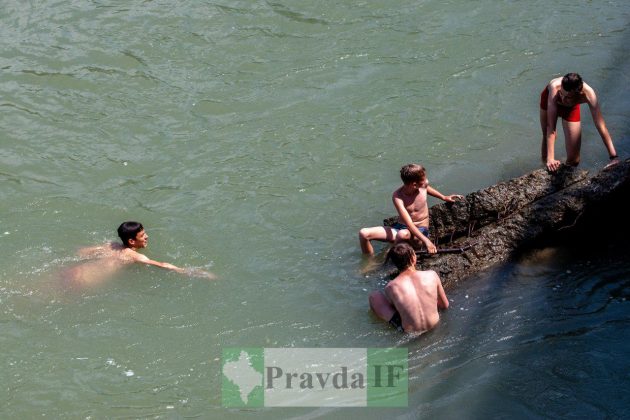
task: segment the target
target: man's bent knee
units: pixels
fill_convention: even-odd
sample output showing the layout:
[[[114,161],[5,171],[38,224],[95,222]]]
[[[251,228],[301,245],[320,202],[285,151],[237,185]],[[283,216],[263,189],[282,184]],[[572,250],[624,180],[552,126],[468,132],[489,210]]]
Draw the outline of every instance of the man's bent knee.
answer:
[[[402,230],[398,232],[396,236],[396,242],[403,241],[408,241],[411,239],[411,235],[410,231],[406,230]]]

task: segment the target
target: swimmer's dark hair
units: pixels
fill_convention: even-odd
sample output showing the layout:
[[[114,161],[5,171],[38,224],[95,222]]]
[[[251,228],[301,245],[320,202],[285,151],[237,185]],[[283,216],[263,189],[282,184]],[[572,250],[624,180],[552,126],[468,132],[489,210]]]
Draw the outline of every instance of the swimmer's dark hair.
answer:
[[[121,224],[118,228],[117,232],[125,247],[130,247],[129,240],[136,239],[138,233],[145,229],[142,224],[138,222],[132,221],[128,221]]]
[[[567,73],[562,79],[561,85],[564,90],[568,92],[581,92],[583,85],[583,81],[580,75],[576,73]]]
[[[416,164],[407,164],[401,168],[400,173],[401,178],[404,184],[409,184],[413,182],[422,182],[426,177],[425,169],[423,166]]]
[[[415,250],[407,243],[403,242],[395,245],[388,251],[387,257],[386,261],[391,260],[400,272],[404,270],[412,265],[413,258],[415,255]]]

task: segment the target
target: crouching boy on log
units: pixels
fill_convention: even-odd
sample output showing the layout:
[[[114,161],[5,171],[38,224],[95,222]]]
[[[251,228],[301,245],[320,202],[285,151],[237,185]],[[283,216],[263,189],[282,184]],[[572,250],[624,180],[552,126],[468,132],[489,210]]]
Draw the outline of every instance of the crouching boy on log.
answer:
[[[387,285],[382,292],[378,291],[372,292],[369,297],[370,307],[378,317],[388,322],[400,331],[410,333],[422,333],[435,327],[439,321],[438,309],[448,309],[449,303],[439,277],[435,271],[417,271],[416,266],[417,258],[414,250],[408,243],[398,243],[388,251],[388,258],[395,264],[399,271],[398,276]]]
[[[374,250],[370,241],[374,240],[391,242],[410,241],[416,246],[424,245],[429,253],[436,253],[436,246],[428,239],[429,211],[427,203],[427,194],[451,203],[464,197],[460,195],[450,195],[446,196],[430,186],[427,179],[424,167],[416,164],[409,164],[401,167],[400,174],[403,185],[393,192],[392,198],[394,206],[399,216],[399,221],[392,226],[381,226],[362,228],[359,233],[361,249],[364,254],[373,254]]]

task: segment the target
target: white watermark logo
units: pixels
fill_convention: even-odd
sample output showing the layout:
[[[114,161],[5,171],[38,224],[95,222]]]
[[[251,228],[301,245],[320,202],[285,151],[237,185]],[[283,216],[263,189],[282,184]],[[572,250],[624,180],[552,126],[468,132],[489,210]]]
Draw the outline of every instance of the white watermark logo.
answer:
[[[406,407],[408,390],[408,360],[407,349],[395,348],[227,348],[223,350],[222,369],[222,404],[227,407],[313,407],[317,406],[340,407]]]

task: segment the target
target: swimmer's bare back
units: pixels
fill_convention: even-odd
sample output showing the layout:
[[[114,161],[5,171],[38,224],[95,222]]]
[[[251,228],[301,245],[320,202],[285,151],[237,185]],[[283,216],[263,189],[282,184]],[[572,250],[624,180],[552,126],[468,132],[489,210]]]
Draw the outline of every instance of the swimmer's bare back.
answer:
[[[136,252],[116,243],[109,243],[103,245],[81,249],[78,253],[81,258],[89,260],[78,265],[65,269],[61,274],[65,286],[77,287],[97,284],[109,278],[124,266],[133,263],[134,259],[131,253]]]

